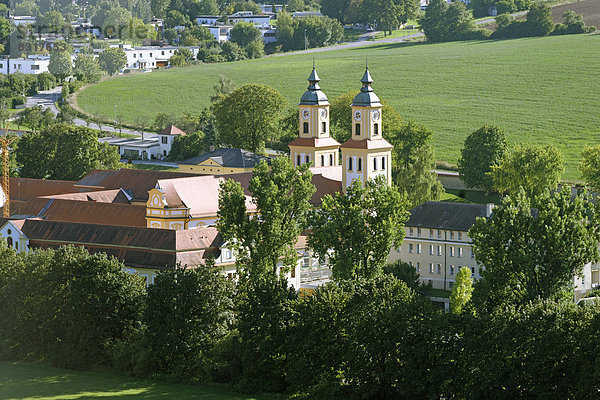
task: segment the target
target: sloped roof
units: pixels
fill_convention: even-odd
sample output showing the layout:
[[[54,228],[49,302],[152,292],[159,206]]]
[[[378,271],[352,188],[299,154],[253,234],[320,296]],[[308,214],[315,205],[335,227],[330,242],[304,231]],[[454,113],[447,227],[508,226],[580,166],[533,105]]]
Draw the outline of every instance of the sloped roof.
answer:
[[[138,227],[146,227],[146,210],[145,206],[116,203],[109,203],[89,201],[79,201],[51,198],[39,198],[30,201],[17,207],[10,207],[14,214],[38,216],[49,221],[59,221],[79,223],[98,224]]]
[[[341,144],[334,139],[330,137],[326,137],[324,138],[297,138],[288,144],[288,146],[311,147],[319,148],[322,147],[339,147]]]
[[[328,194],[333,196],[337,193],[342,191],[341,167],[324,167],[322,172],[317,169],[310,169],[314,172],[311,181],[317,190],[310,199],[311,204],[318,205],[321,203],[323,197]]]
[[[224,167],[239,168],[252,168],[262,160],[269,161],[268,157],[262,156],[249,151],[238,148],[222,148],[211,152],[203,154],[197,156],[181,162],[180,164],[189,165],[197,165],[202,163],[209,159],[213,160],[218,164]]]
[[[115,203],[128,204],[130,203],[128,195],[121,189],[112,189],[110,190],[105,190],[85,192],[60,194],[54,194],[46,196],[40,196],[43,198],[48,198],[78,201],[86,201],[106,203]]]
[[[487,204],[475,204],[448,202],[441,202],[429,201],[413,209],[409,220],[405,226],[462,231],[467,231],[472,227],[475,222],[477,217],[486,217]]]
[[[246,198],[246,206],[249,211],[255,210],[255,206],[251,201],[250,193],[247,190],[252,174],[251,172],[221,176],[210,175],[171,179],[158,180],[157,185],[164,193],[166,203],[171,208],[184,207],[189,208],[192,217],[212,216],[217,214],[218,210],[218,205],[219,189],[220,183],[228,179],[232,179],[240,183],[243,187]]]
[[[161,135],[181,135],[183,136],[188,134],[185,132],[173,125],[170,125],[170,126],[166,128],[159,133]]]
[[[195,176],[198,174],[191,173],[129,169],[111,170],[101,170],[97,169],[90,172],[80,180],[75,183],[76,187],[89,189],[96,188],[99,190],[124,188],[123,189],[131,192],[134,201],[148,201],[148,191],[155,187],[157,181],[161,179],[168,179]]]
[[[80,191],[81,189],[74,186],[77,182],[73,181],[49,180],[25,178],[16,178],[13,177],[9,178],[10,188],[10,196],[11,200],[28,200],[43,196],[68,193],[75,193]]]
[[[365,139],[359,140],[350,139],[340,146],[343,148],[351,148],[372,150],[377,149],[390,149],[394,147],[384,139],[380,139],[374,140]]]
[[[179,231],[164,229],[145,228],[49,221],[33,219],[23,221],[21,230],[29,238],[31,247],[55,247],[68,244],[85,246],[91,252],[104,252],[121,260],[127,265],[132,267],[159,268],[172,267],[179,263],[192,266],[203,264],[208,254],[214,254],[222,238],[213,227]],[[8,220],[0,219],[2,225]]]

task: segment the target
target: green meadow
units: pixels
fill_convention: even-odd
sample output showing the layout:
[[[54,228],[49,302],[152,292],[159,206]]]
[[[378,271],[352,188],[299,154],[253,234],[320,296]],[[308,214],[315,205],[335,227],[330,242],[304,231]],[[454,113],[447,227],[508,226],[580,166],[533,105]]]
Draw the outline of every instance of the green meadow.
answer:
[[[600,144],[600,69],[597,64],[600,51],[600,34],[589,34],[499,41],[476,41],[439,44],[419,43],[380,44],[357,48],[267,57],[262,59],[220,64],[206,64],[185,68],[163,70],[145,74],[126,75],[106,80],[79,93],[77,103],[87,112],[113,118],[115,106],[125,121],[133,123],[139,115],[151,120],[158,111],[176,115],[186,112],[193,113],[209,105],[209,98],[220,75],[227,76],[239,85],[250,82],[266,84],[279,90],[289,102],[288,106],[295,106],[307,85],[306,81],[315,57],[322,88],[330,99],[348,91],[359,88],[367,57],[376,93],[399,110],[404,117],[422,123],[433,130],[437,159],[456,163],[465,137],[483,124],[496,124],[506,131],[512,144],[526,142],[541,144],[551,143],[560,148],[566,159],[565,179],[579,179],[577,164],[584,144]]]
[[[149,400],[176,399],[205,400],[256,400],[279,399],[283,397],[273,395],[255,396],[249,396],[231,392],[214,385],[193,385],[173,384],[123,377],[107,373],[74,371],[49,367],[40,364],[0,362],[0,399],[7,400],[26,400],[111,399],[134,400],[140,399]]]

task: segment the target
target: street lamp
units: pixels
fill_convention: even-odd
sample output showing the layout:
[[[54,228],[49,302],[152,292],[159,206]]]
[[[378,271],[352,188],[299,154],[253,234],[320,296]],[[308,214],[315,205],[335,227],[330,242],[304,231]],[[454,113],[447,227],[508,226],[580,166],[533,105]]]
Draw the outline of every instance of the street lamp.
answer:
[[[117,105],[114,105],[114,124],[116,128],[117,122]]]
[[[307,48],[307,31],[305,28],[304,33],[304,37],[305,51]]]

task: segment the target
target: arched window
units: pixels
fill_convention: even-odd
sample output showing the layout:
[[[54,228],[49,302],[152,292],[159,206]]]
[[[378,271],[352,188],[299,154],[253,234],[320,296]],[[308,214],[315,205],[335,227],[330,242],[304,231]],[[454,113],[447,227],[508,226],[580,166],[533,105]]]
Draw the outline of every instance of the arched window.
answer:
[[[331,153],[329,156],[329,165],[331,166],[335,165],[333,163],[333,156]]]
[[[325,166],[325,159],[324,155],[321,155],[321,166]]]
[[[307,155],[305,157],[305,163],[309,163],[310,161],[310,157],[311,156]]]
[[[373,158],[373,168],[376,172],[377,168],[377,158]]]
[[[379,134],[378,123],[374,123],[374,135],[378,135]]]
[[[360,157],[358,157],[357,162],[357,171],[362,171],[362,158]]]
[[[385,168],[385,162],[386,158],[384,157],[382,157],[381,164],[381,169],[384,170],[385,170],[386,166]]]
[[[301,156],[299,155],[297,155],[296,162],[297,166],[300,166],[301,164]]]
[[[358,123],[356,124],[355,125],[355,135],[358,135],[356,136],[360,135],[360,124]]]
[[[9,247],[13,247],[13,241],[12,237],[8,237],[7,239],[7,243]]]
[[[303,125],[303,133],[308,134],[309,132],[309,126],[308,122],[304,122]]]
[[[326,133],[326,122],[322,122],[322,132],[325,133]]]
[[[353,167],[353,159],[351,156],[348,160],[348,171],[352,171]]]

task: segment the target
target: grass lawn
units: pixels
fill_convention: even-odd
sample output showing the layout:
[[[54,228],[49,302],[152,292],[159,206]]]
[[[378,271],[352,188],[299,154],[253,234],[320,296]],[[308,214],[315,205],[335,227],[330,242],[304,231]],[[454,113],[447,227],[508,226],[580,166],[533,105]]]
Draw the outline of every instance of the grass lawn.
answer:
[[[365,33],[368,32],[364,29],[357,29],[345,28],[343,37],[341,41],[344,42],[350,42],[357,41],[360,35]]]
[[[126,400],[142,399],[146,400],[173,399],[239,400],[283,399],[283,397],[269,395],[261,396],[248,396],[230,392],[217,386],[209,385],[193,385],[173,384],[123,377],[106,373],[74,371],[49,367],[41,364],[0,362],[0,399],[9,400],[16,399],[49,400],[84,399],[121,399]]]
[[[557,145],[566,157],[566,179],[578,179],[577,166],[583,146],[587,144],[600,144],[600,98],[597,84],[600,80],[600,69],[597,64],[600,47],[600,34],[576,35],[494,41],[474,41],[437,44],[423,43],[395,43],[314,53],[277,56],[231,63],[211,64],[157,71],[150,74],[115,77],[83,90],[78,97],[79,104],[84,110],[111,118],[116,103],[126,122],[134,122],[137,116],[152,119],[159,111],[178,116],[185,112],[196,113],[210,104],[209,96],[220,75],[227,76],[238,84],[253,82],[269,85],[280,91],[288,101],[289,107],[295,107],[307,84],[307,79],[315,56],[322,88],[330,99],[351,90],[359,89],[365,60],[367,56],[376,93],[399,110],[404,117],[426,125],[434,131],[434,145],[438,159],[456,163],[466,135],[485,124],[498,125],[506,131],[511,144],[526,142]]]
[[[485,192],[472,190],[451,190],[447,189],[445,193],[442,196],[441,201],[458,202],[470,203],[479,204],[485,204],[489,203],[500,204],[500,196],[496,193],[491,193],[486,196]]]
[[[393,30],[391,36],[388,31],[388,33],[386,37],[384,33],[385,32],[381,31],[380,31],[374,36],[374,40],[386,39],[403,37],[406,36],[417,33],[420,31],[417,29],[399,29],[397,30]]]

